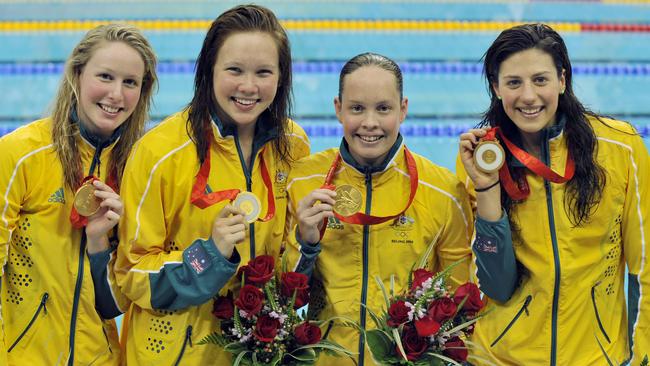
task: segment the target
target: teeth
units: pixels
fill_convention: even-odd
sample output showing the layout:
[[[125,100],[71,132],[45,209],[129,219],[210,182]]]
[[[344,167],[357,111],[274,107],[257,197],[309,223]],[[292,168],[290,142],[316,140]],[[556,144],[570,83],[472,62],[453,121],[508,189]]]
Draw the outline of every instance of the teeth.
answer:
[[[251,105],[257,102],[256,101],[255,99],[246,99],[236,98],[237,97],[233,98],[237,103],[244,105]]]
[[[520,108],[521,111],[526,114],[534,114],[539,112],[540,110],[541,112],[541,107],[536,107],[538,108],[527,108],[529,109],[524,108]]]
[[[121,109],[118,107],[112,107],[101,104],[99,104],[100,108],[101,108],[105,111],[111,113],[116,113]]]
[[[382,137],[380,136],[364,136],[358,135],[358,137],[362,140],[366,142],[373,142],[377,141]]]

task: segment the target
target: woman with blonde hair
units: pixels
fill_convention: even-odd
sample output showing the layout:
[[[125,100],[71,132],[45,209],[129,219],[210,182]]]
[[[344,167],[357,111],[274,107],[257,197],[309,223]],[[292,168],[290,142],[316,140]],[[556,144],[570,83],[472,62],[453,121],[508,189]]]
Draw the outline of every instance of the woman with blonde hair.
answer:
[[[123,212],[123,204],[117,192],[129,151],[143,131],[157,79],[155,54],[139,29],[125,25],[110,24],[99,26],[89,31],[74,49],[66,63],[64,75],[55,100],[52,116],[35,121],[0,138],[0,211],[0,259],[3,265],[2,286],[3,351],[0,355],[0,363],[17,364],[78,364],[119,365],[121,360],[114,318],[127,308],[128,302],[118,291],[111,268],[117,243],[116,226]]]

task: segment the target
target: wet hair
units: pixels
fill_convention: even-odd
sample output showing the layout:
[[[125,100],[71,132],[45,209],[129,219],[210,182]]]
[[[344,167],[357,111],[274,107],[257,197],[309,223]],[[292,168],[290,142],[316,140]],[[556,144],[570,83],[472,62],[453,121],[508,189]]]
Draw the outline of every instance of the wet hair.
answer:
[[[403,78],[401,70],[397,64],[391,59],[383,55],[367,52],[369,53],[363,53],[355,56],[346,62],[340,72],[339,81],[339,87],[338,94],[339,100],[342,100],[342,96],[344,89],[345,76],[364,66],[376,66],[393,74],[396,79],[396,86],[400,96],[400,102],[403,98]]]
[[[83,177],[82,165],[79,151],[76,142],[76,137],[79,133],[79,127],[71,117],[74,108],[78,108],[80,100],[80,76],[84,68],[96,51],[107,44],[114,42],[122,42],[137,51],[144,63],[144,71],[139,100],[133,112],[124,122],[120,136],[111,153],[107,172],[116,174],[116,181],[119,185],[129,152],[136,141],[143,134],[151,103],[154,88],[157,84],[156,65],[157,61],[154,51],[140,30],[132,26],[123,24],[109,24],[99,26],[87,32],[83,38],[73,50],[65,65],[64,74],[55,99],[52,112],[53,128],[52,134],[54,147],[63,167],[65,185],[74,191],[78,188]]]
[[[214,67],[218,53],[227,38],[232,34],[248,32],[260,32],[270,35],[274,40],[278,49],[279,72],[280,72],[276,96],[268,109],[263,112],[268,118],[272,127],[277,128],[278,136],[273,142],[276,151],[280,160],[285,161],[291,160],[287,132],[288,125],[287,120],[291,114],[292,104],[292,73],[290,45],[287,34],[272,11],[264,7],[256,5],[241,5],[232,8],[219,15],[213,22],[206,35],[196,63],[196,67],[193,98],[189,104],[188,133],[196,145],[198,158],[202,163],[208,152],[208,142],[207,134],[210,128],[210,111],[212,107],[220,108],[214,97],[214,88],[213,81]]]
[[[565,118],[566,123],[564,129],[569,153],[575,162],[575,175],[565,186],[564,208],[574,226],[580,226],[588,222],[590,216],[598,206],[606,181],[605,169],[596,161],[597,138],[587,117],[592,116],[604,123],[597,114],[586,108],[575,96],[572,86],[572,68],[566,45],[560,35],[548,25],[536,23],[516,26],[503,31],[495,40],[483,56],[484,64],[484,74],[490,95],[490,106],[484,114],[480,126],[499,126],[507,137],[512,138],[518,136],[518,129],[506,113],[492,86],[498,83],[498,75],[501,64],[513,54],[531,49],[537,49],[551,56],[557,72],[557,76],[561,77],[564,70],[566,89],[559,96],[558,108],[556,114],[557,118]],[[515,204],[506,194],[502,192],[502,202],[508,214]],[[512,174],[516,177],[523,177],[525,171],[514,170]]]

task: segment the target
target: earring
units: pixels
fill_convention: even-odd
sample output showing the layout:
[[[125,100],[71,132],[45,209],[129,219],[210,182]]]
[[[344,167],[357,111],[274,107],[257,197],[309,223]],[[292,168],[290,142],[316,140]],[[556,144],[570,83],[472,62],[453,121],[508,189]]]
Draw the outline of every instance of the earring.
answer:
[[[497,94],[497,99],[500,100],[502,99],[500,95],[499,97]]]
[[[565,89],[563,89],[560,91],[560,95],[563,95],[565,91]]]

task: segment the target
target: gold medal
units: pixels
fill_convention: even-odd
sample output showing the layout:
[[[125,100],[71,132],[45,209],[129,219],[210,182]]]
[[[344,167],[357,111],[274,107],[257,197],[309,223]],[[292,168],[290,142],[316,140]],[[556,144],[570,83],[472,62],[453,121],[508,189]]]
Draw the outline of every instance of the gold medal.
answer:
[[[335,191],[337,194],[333,208],[335,212],[342,216],[349,216],[359,211],[361,207],[362,201],[362,195],[360,191],[354,187],[350,185],[342,185],[336,187]]]
[[[258,218],[261,212],[261,204],[259,199],[253,193],[249,192],[240,192],[234,200],[233,205],[245,213],[245,219],[249,224],[255,222]]]
[[[93,215],[99,210],[101,201],[99,198],[94,195],[95,189],[91,181],[90,181],[83,184],[76,192],[74,196],[74,206],[78,213],[82,216],[88,217]]]
[[[476,167],[481,171],[485,173],[492,173],[498,171],[504,163],[505,159],[505,152],[498,142],[493,140],[485,140],[480,142],[475,148],[473,157]]]

